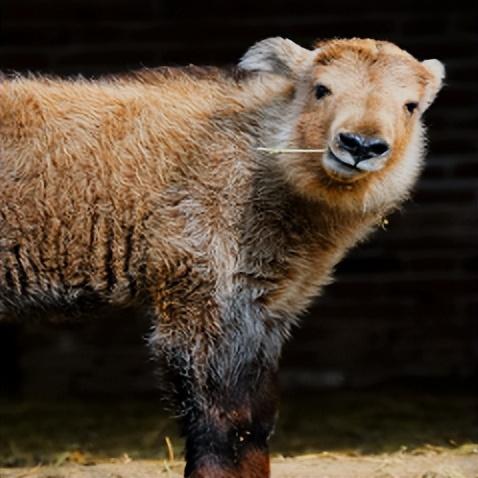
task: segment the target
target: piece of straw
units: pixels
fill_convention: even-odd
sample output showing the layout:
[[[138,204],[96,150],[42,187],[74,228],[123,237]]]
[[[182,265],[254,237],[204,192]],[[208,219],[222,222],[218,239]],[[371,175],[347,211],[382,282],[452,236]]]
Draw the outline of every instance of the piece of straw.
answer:
[[[258,146],[257,151],[265,152],[271,154],[295,153],[322,153],[326,151],[326,149],[306,149],[284,148],[275,148],[259,147]]]
[[[173,462],[175,458],[174,451],[171,440],[167,435],[165,438],[166,448],[167,446],[168,458],[169,462]]]

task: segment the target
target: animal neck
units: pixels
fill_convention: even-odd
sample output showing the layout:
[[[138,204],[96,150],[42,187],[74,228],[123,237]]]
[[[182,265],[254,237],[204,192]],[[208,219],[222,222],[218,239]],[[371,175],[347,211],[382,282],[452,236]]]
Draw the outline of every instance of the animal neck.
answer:
[[[246,209],[241,227],[243,234],[242,243],[248,245],[251,256],[255,258],[250,262],[273,268],[300,250],[304,260],[308,261],[311,257],[326,253],[331,268],[352,245],[365,236],[376,224],[380,224],[381,215],[373,211],[352,211],[331,206],[327,202],[318,200],[313,201],[297,193],[280,172],[278,165],[270,161],[255,173],[251,187],[251,197]]]

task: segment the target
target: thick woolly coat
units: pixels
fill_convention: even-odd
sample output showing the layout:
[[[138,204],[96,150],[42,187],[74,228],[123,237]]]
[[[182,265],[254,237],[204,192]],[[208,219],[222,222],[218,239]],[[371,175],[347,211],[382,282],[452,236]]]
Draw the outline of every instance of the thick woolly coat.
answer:
[[[307,102],[306,69],[297,45],[276,39],[252,49],[242,62],[242,70],[230,72],[213,68],[158,69],[128,76],[91,81],[29,77],[3,78],[0,85],[0,314],[27,317],[35,313],[75,315],[97,311],[102,306],[138,306],[153,317],[152,347],[161,359],[192,384],[192,392],[179,383],[173,391],[182,396],[181,411],[196,406],[214,415],[214,399],[204,389],[219,393],[236,390],[236,400],[251,393],[251,383],[241,392],[236,386],[253,371],[276,367],[281,345],[295,320],[329,280],[334,266],[351,246],[359,241],[406,197],[420,170],[423,141],[421,122],[417,119],[400,129],[388,167],[362,180],[348,183],[326,178],[312,156],[278,156],[256,151],[259,146],[316,146],[333,118],[325,119]],[[360,40],[324,45],[312,63],[323,69],[349,49],[369,69],[382,62],[379,72],[393,62],[415,68],[421,93],[434,76],[411,57],[392,45]],[[271,45],[281,51],[270,54]]]

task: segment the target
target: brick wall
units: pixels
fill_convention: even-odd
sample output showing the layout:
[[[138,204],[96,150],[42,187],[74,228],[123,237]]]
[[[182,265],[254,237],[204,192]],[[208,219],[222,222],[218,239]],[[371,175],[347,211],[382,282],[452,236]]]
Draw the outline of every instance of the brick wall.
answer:
[[[405,211],[389,218],[390,224],[366,244],[359,247],[338,267],[336,284],[330,286],[305,319],[286,349],[283,365],[283,378],[288,385],[360,385],[404,377],[466,379],[478,376],[478,8],[458,1],[442,6],[430,1],[404,1],[385,6],[384,2],[341,0],[335,2],[296,0],[226,2],[217,0],[207,2],[100,0],[5,0],[1,8],[0,69],[88,75],[162,64],[206,63],[217,64],[233,63],[253,42],[271,35],[286,36],[307,46],[315,39],[336,36],[366,36],[392,40],[422,59],[436,57],[444,61],[448,71],[447,86],[426,117],[430,128],[430,151],[426,171]],[[2,375],[12,387],[20,386],[28,393],[140,393],[152,390],[152,366],[140,342],[148,326],[138,317],[131,322],[127,312],[123,318],[110,318],[103,323],[74,327],[16,329],[13,325],[0,329]],[[18,343],[16,359],[5,347]],[[131,327],[136,328],[136,339],[132,339]]]

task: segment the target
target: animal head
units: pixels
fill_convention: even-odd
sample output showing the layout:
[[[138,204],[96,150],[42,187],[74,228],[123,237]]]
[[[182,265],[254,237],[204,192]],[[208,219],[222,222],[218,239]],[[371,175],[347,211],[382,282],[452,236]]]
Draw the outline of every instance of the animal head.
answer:
[[[301,193],[313,199],[322,199],[332,204],[354,209],[386,208],[405,197],[420,171],[424,147],[424,134],[421,119],[423,113],[430,106],[441,87],[444,76],[444,66],[437,60],[420,61],[391,43],[366,39],[334,40],[319,42],[313,50],[305,49],[287,39],[271,38],[254,45],[242,58],[239,66],[247,70],[283,78],[294,87],[293,99],[286,111],[279,111],[277,117],[283,118],[283,124],[267,146],[283,148],[324,149],[324,153],[282,154],[277,158],[287,177]]]

